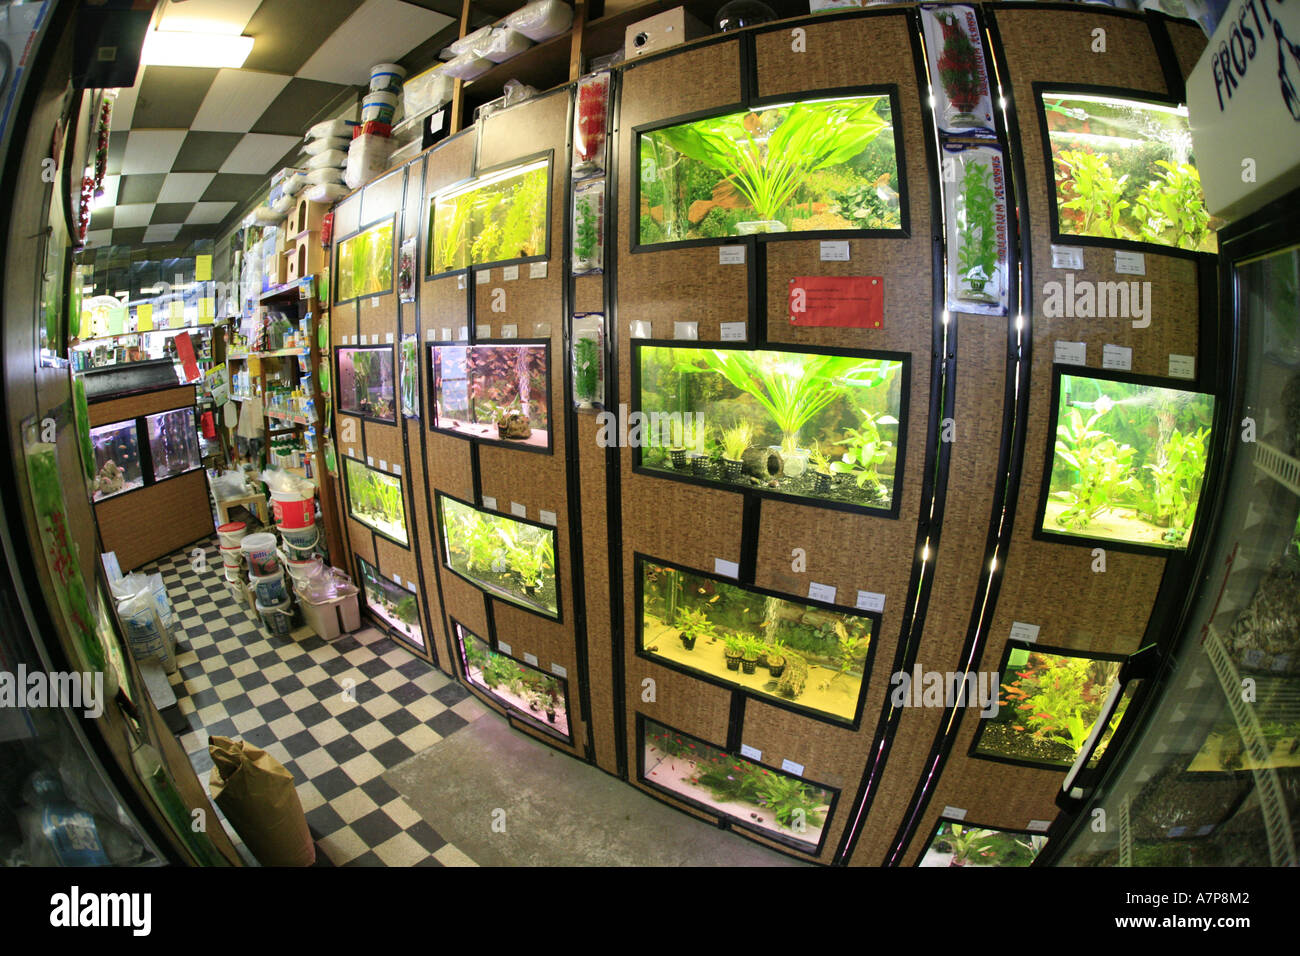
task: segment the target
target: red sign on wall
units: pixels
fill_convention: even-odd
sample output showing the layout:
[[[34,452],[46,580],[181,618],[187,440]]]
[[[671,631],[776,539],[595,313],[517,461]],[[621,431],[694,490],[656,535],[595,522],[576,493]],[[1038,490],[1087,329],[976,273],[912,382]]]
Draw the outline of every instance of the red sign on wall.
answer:
[[[804,326],[879,329],[883,327],[883,278],[876,276],[806,276],[789,279],[788,313],[792,324]]]

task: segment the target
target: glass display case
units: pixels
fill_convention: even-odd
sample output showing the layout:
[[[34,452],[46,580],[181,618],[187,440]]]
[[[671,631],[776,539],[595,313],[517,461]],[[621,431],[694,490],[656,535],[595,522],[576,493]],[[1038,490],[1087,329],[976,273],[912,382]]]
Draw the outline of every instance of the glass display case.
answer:
[[[340,412],[390,422],[396,422],[394,363],[392,346],[372,347],[338,347],[338,400]]]
[[[387,293],[393,289],[394,221],[390,218],[374,224],[337,244],[338,269],[337,274],[336,302],[345,302],[359,297]]]
[[[800,351],[750,351],[734,348],[702,348],[639,342],[633,343],[633,393],[643,420],[635,436],[628,432],[639,469],[686,476],[737,489],[751,489],[861,510],[893,512],[897,505],[896,489],[903,461],[901,443],[907,396],[907,360],[901,357],[859,357]]]
[[[466,680],[500,703],[515,715],[535,727],[571,741],[571,734],[567,709],[567,681],[493,649],[489,643],[456,622],[455,626]]]
[[[1041,834],[995,829],[944,819],[939,822],[918,865],[924,867],[972,866],[977,867],[1026,867],[1032,864],[1047,843],[1047,838]]]
[[[139,488],[145,484],[140,452],[136,420],[122,422],[107,424],[90,429],[94,458],[93,500],[97,501]]]
[[[400,478],[374,469],[355,459],[344,457],[346,481],[350,516],[384,536],[404,546],[408,546],[408,539],[402,490]]]
[[[501,599],[547,617],[559,619],[559,600],[556,564],[556,532],[554,528],[510,516],[480,510],[439,492],[438,507],[444,551],[443,562],[449,569],[478,587]]]
[[[358,555],[359,580],[362,585],[367,606],[391,628],[391,632],[421,650],[425,650],[416,593],[379,574],[376,568]]]
[[[434,345],[430,347],[434,414],[430,428],[462,436],[503,443],[538,451],[549,450],[551,442],[549,410],[549,344],[522,343],[507,345]]]
[[[429,274],[438,274],[493,263],[545,257],[549,251],[550,213],[550,157],[483,175],[467,184],[435,194],[430,200]]]
[[[182,408],[147,416],[145,420],[151,454],[153,479],[160,481],[201,467],[201,457],[194,408]]]

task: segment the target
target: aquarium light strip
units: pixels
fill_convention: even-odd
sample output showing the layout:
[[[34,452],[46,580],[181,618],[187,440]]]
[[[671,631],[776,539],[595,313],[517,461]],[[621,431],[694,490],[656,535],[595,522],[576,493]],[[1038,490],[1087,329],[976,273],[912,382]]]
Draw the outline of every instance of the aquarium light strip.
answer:
[[[1043,91],[1042,96],[1043,100],[1054,99],[1065,99],[1082,102],[1095,103],[1108,106],[1123,105],[1129,105],[1138,106],[1144,109],[1164,112],[1185,118],[1189,116],[1188,108],[1184,103],[1175,106],[1142,100],[1111,96],[1076,93]]]
[[[546,166],[550,162],[546,159],[542,159],[524,165],[507,168],[472,181],[444,192],[434,194],[435,202],[453,199],[465,194],[508,179],[524,175],[535,170]]]
[[[763,104],[754,108],[751,112],[762,112],[787,108],[799,105],[805,105],[821,103],[846,102],[855,100],[876,99],[886,98],[886,94],[861,94],[848,96],[833,96],[771,104]]]

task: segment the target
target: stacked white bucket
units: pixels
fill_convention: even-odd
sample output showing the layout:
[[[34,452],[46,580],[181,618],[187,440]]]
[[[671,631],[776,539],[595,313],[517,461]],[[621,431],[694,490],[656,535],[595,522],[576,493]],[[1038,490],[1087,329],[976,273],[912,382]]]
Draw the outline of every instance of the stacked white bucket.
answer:
[[[290,630],[293,611],[291,597],[284,580],[284,570],[278,558],[276,536],[269,533],[247,534],[243,522],[233,522],[218,528],[224,573],[227,581],[238,582],[243,567],[247,567],[249,586],[255,598],[255,606],[268,631],[274,635],[287,636]]]
[[[362,132],[354,137],[348,149],[344,181],[349,188],[357,188],[387,168],[391,152],[391,135],[406,73],[405,69],[394,63],[381,63],[371,67],[369,87],[362,101]]]

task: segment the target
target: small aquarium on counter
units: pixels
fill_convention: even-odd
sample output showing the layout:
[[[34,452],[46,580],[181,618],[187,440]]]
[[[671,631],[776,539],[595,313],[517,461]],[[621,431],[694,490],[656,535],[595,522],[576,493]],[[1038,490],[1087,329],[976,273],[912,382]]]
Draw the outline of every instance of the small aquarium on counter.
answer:
[[[442,559],[448,568],[494,596],[547,617],[559,619],[558,584],[556,570],[556,532],[554,528],[500,514],[480,510],[440,493],[438,505],[445,552]]]
[[[93,499],[98,501],[144,486],[144,479],[136,421],[132,420],[90,428],[95,470]]]
[[[403,546],[408,544],[401,478],[376,470],[355,459],[344,457],[350,516]]]
[[[431,347],[434,417],[431,425],[435,430],[542,451],[549,449],[551,443],[549,409],[549,345],[528,343],[505,345],[435,345]]]
[[[425,647],[422,634],[416,594],[380,574],[376,568],[358,555],[359,577],[369,609],[389,625],[393,633],[422,651]]]
[[[194,408],[183,408],[147,416],[146,423],[152,462],[154,480],[158,481],[196,469],[202,465]]]
[[[391,422],[396,422],[393,347],[389,345],[374,347],[341,347],[337,349],[339,366],[338,379],[338,394],[339,410],[344,413]]]
[[[529,724],[569,740],[571,736],[567,708],[567,682],[563,679],[540,670],[492,648],[489,643],[456,623],[456,631],[462,654],[462,662],[467,680]]]
[[[1028,867],[1047,844],[1047,837],[1040,834],[1013,832],[946,820],[940,820],[917,866],[928,867],[969,866],[980,867]]]

